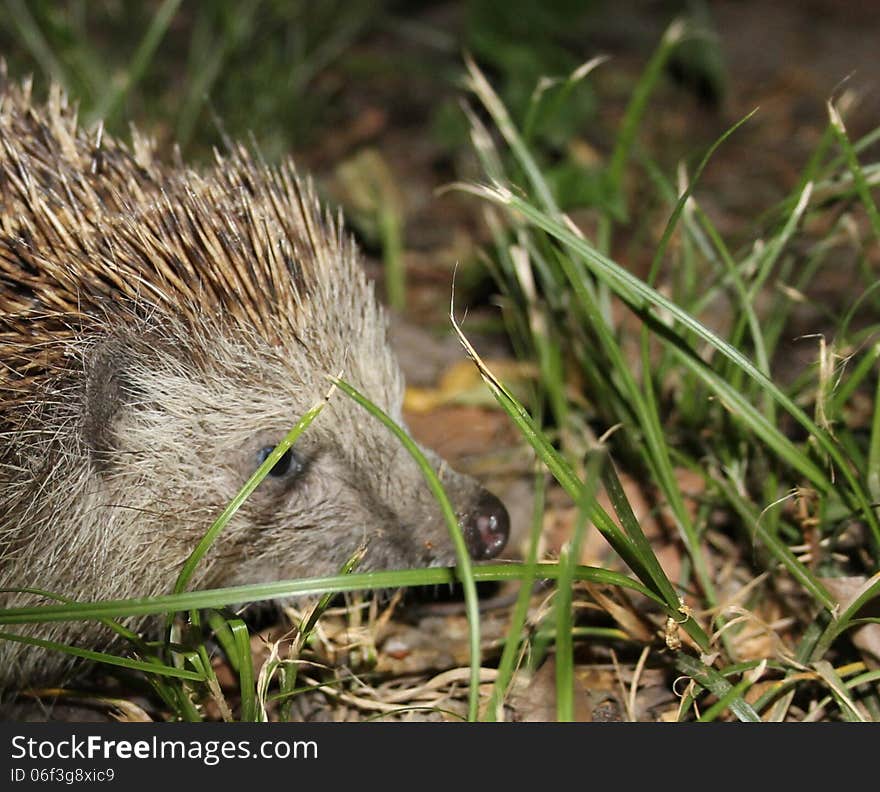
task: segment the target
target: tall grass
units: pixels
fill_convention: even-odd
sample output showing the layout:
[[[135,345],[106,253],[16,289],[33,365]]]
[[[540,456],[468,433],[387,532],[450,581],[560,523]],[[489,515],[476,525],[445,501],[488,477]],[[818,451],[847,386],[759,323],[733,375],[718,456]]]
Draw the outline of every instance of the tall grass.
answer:
[[[745,721],[770,716],[771,699],[762,696],[759,709],[746,701],[746,692],[760,679],[781,689],[794,674],[806,692],[816,686],[827,688],[834,718],[861,719],[877,708],[875,686],[847,690],[838,670],[867,667],[845,638],[852,629],[874,622],[864,609],[876,596],[880,525],[875,507],[878,403],[860,420],[848,414],[855,392],[870,392],[876,379],[876,322],[853,334],[848,321],[874,287],[872,270],[863,267],[865,293],[842,305],[830,338],[816,344],[818,362],[790,383],[773,374],[774,356],[783,356],[787,323],[836,247],[850,246],[863,261],[877,232],[874,164],[861,164],[858,154],[875,136],[851,143],[834,105],[829,106],[829,130],[796,191],[780,204],[762,238],[738,251],[731,250],[699,203],[694,187],[710,155],[747,117],[716,142],[692,176],[675,185],[643,154],[642,171],[668,207],[668,221],[653,253],[650,275],[644,281],[608,255],[608,241],[631,228],[622,178],[662,62],[688,32],[677,24],[668,30],[635,91],[606,171],[606,182],[619,194],[593,208],[601,214],[599,243],[589,241],[559,208],[539,159],[475,62],[468,62],[469,86],[496,130],[470,111],[474,145],[484,168],[486,181],[456,185],[483,200],[495,243],[492,267],[517,350],[537,362],[541,377],[531,410],[551,416],[541,427],[529,422],[527,411],[485,370],[491,389],[539,453],[548,453],[548,468],[575,503],[586,482],[573,471],[583,468],[585,428],[616,429],[603,445],[613,464],[624,465],[657,500],[678,530],[683,573],[673,585],[666,577],[613,477],[604,482],[626,537],[614,532],[601,513],[589,515],[629,569],[673,611],[680,596],[685,629],[695,617],[712,638],[691,631],[700,657],[679,650],[673,663],[696,684],[690,702],[713,701],[700,719],[712,720],[730,713]],[[719,556],[712,546],[711,514],[725,514],[737,531],[741,570],[756,582],[742,603],[721,596],[716,585]],[[775,654],[743,665],[738,640],[759,617],[761,598],[770,596],[796,616]],[[843,202],[850,223],[867,220],[867,231],[814,239],[802,230]],[[683,468],[704,478],[704,504],[694,515],[678,482]],[[844,604],[829,591],[829,578],[857,575],[865,579],[856,600]],[[855,557],[835,551],[849,529],[863,531],[864,541]],[[807,494],[811,501],[809,518],[786,506]],[[730,312],[726,332],[718,331],[718,310]],[[771,717],[791,718],[791,699]],[[635,321],[622,322],[614,304],[630,312]],[[815,548],[809,557],[802,546],[808,532]],[[760,305],[769,296],[770,311]]]

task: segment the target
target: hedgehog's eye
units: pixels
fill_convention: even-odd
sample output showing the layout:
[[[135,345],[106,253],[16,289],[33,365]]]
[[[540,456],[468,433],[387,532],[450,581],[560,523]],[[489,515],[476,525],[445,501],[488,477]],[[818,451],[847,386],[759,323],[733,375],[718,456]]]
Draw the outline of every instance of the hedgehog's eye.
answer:
[[[294,475],[300,471],[303,466],[301,461],[292,449],[288,449],[273,466],[268,475],[275,477],[281,477],[290,474]],[[258,465],[263,464],[276,446],[265,446],[258,451],[257,456]]]

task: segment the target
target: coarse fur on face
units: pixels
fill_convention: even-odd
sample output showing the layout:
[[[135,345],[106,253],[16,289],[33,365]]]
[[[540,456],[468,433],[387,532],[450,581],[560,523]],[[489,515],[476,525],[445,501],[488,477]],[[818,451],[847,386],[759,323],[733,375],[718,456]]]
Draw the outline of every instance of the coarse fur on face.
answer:
[[[80,600],[150,596],[170,591],[185,559],[266,453],[329,388],[329,375],[339,373],[400,422],[403,382],[386,340],[385,322],[351,242],[321,209],[310,187],[287,164],[271,169],[243,148],[232,147],[203,173],[157,162],[151,145],[135,133],[132,149],[98,131],[84,132],[60,91],[53,89],[45,106],[34,106],[28,86],[4,85],[0,93],[0,474],[0,588],[33,588]],[[411,457],[388,431],[355,404],[338,394],[230,522],[197,570],[193,586],[220,586],[335,573],[362,543],[368,548],[361,569],[452,564],[455,557],[440,512]],[[53,679],[65,668],[63,657],[4,640],[0,644],[0,687]],[[22,628],[22,633],[89,646],[104,646],[108,634],[99,625],[61,623]],[[455,473],[431,456],[464,521],[487,495],[473,479]],[[13,607],[45,601],[30,593],[0,593],[0,607]]]

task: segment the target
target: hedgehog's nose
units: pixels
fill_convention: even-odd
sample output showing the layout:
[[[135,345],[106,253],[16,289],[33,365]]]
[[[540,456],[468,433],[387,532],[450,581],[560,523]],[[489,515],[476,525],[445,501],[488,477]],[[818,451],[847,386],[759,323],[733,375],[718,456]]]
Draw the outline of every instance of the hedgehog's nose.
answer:
[[[487,490],[481,490],[472,509],[467,513],[462,521],[462,527],[471,557],[476,560],[490,559],[498,555],[506,545],[509,533],[509,518],[507,510],[498,498]]]

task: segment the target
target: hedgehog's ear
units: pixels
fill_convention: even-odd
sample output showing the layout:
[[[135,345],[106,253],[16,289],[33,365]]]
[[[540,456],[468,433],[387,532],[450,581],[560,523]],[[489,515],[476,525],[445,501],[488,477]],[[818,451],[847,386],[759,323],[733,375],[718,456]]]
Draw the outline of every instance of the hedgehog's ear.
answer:
[[[127,355],[120,345],[109,342],[92,347],[85,362],[85,385],[82,398],[83,439],[101,467],[111,462],[117,443],[115,428],[119,414],[133,402],[131,382],[127,374]]]

